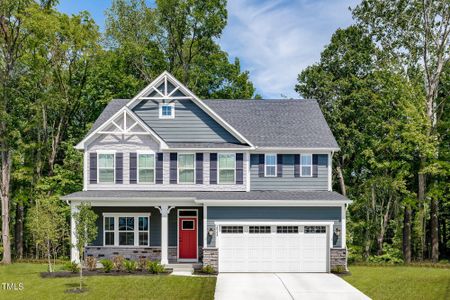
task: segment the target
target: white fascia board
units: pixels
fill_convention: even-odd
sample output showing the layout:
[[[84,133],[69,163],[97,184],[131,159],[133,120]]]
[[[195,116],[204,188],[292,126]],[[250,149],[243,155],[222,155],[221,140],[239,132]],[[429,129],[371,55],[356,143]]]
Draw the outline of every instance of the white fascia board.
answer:
[[[191,91],[174,77],[173,75],[166,71],[165,71],[160,75],[145,88],[134,97],[130,101],[126,106],[131,108],[136,101],[139,100],[147,93],[157,84],[166,77],[171,81],[174,85],[179,87],[178,89],[185,94],[191,97],[194,102],[198,105],[211,117],[231,133],[235,137],[242,142],[246,143],[252,147],[254,147],[254,145],[240,133],[216,113]]]
[[[337,152],[341,149],[339,148],[309,148],[289,147],[256,147],[256,149],[252,152],[255,153],[261,153],[274,152],[274,151],[278,153],[292,153],[293,151],[298,152],[308,153],[319,154],[328,154],[333,151]]]
[[[208,205],[209,206],[333,206],[340,207],[344,204],[349,204],[353,202],[350,200],[195,200],[195,203]]]
[[[73,199],[67,200],[72,204],[76,206],[84,202],[88,202],[92,206],[118,207],[116,206],[125,207],[146,207],[144,206],[152,207],[164,205],[173,206],[192,206],[201,207],[203,204],[198,204],[191,200],[189,201],[181,199],[177,200],[171,199],[135,199],[131,198],[123,199],[116,199],[106,198],[108,199],[90,198],[86,197],[82,199]]]
[[[169,147],[167,150],[172,151],[194,151],[211,152],[224,151],[222,152],[231,151],[236,152],[234,151],[249,152],[247,151],[254,149],[252,148],[178,148],[174,147],[174,148]]]
[[[75,149],[81,150],[85,150],[85,145],[87,141],[88,141],[99,132],[109,125],[109,123],[121,115],[124,111],[135,121],[149,134],[159,142],[161,149],[166,149],[169,147],[164,140],[143,122],[135,115],[133,111],[132,111],[127,107],[125,106],[122,108],[106,121],[102,125],[92,132],[76,145]],[[118,132],[116,133],[119,135],[122,133]]]

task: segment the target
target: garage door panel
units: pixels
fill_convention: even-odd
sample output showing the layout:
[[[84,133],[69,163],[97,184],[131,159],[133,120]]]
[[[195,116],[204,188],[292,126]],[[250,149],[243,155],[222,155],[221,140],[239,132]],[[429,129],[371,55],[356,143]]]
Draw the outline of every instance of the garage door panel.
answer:
[[[328,243],[326,233],[305,233],[301,232],[293,233],[278,233],[273,230],[277,226],[272,226],[272,233],[249,233],[248,226],[242,233],[236,234],[221,234],[219,246],[219,268],[221,272],[326,272],[327,268]]]

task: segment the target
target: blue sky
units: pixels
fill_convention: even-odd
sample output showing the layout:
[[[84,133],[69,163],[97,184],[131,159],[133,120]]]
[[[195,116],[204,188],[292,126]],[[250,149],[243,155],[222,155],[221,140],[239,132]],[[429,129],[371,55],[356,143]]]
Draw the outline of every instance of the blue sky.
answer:
[[[242,68],[250,71],[250,77],[258,92],[265,98],[279,98],[283,95],[290,98],[299,97],[294,90],[298,73],[303,69],[319,60],[321,52],[336,29],[346,27],[352,23],[351,12],[347,9],[356,5],[360,0],[228,0],[228,23],[219,42],[223,49],[229,53],[231,61],[236,57],[240,58]],[[104,29],[105,16],[104,12],[111,4],[111,0],[60,0],[58,7],[60,11],[70,14],[84,10],[88,10],[102,30]]]

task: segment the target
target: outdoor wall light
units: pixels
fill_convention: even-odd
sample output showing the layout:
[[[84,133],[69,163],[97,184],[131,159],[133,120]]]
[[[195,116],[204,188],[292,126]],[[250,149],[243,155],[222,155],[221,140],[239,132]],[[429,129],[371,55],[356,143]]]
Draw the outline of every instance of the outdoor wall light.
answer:
[[[336,228],[335,231],[336,236],[340,236],[341,232],[340,228]]]
[[[208,230],[208,234],[209,236],[213,236],[214,234],[214,228],[209,228]]]

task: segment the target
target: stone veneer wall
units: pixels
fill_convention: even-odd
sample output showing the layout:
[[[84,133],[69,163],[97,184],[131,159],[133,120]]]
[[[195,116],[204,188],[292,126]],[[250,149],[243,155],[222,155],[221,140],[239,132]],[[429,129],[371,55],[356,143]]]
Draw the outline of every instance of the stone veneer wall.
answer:
[[[330,251],[330,266],[331,270],[338,266],[343,266],[347,271],[347,249],[343,248],[331,248]]]
[[[110,259],[115,256],[120,255],[124,256],[125,259],[136,260],[140,258],[146,258],[152,260],[161,260],[161,247],[147,247],[143,248],[131,247],[109,247],[87,246],[85,250],[86,250],[86,256],[93,256],[99,259],[107,258]],[[177,262],[177,247],[171,246],[168,250],[168,258],[169,262]],[[199,247],[199,261],[201,261],[203,255],[202,252],[202,247]]]
[[[218,248],[204,248],[203,251],[203,266],[209,265],[212,266],[218,273],[218,257],[219,253],[218,252]]]

